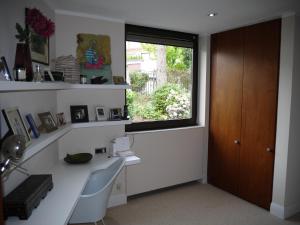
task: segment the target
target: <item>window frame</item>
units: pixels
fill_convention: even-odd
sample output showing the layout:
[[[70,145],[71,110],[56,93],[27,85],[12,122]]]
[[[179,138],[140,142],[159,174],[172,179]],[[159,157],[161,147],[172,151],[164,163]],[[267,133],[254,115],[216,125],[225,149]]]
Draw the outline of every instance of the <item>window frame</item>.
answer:
[[[198,49],[198,41],[199,39],[198,34],[194,34],[181,32],[162,29],[140,26],[128,24],[125,24],[125,75],[127,71],[127,61],[126,42],[129,41],[134,41],[146,43],[170,45],[180,47],[186,47],[179,43],[187,43],[192,45],[193,53],[192,86],[192,117],[189,119],[165,120],[159,121],[150,121],[134,123],[125,125],[125,131],[127,132],[142,131],[164,129],[177,128],[182,127],[193,126],[197,125],[198,105],[198,66],[199,62]],[[126,89],[125,91],[125,104],[126,102]],[[139,40],[139,36],[144,41]],[[137,36],[133,38],[135,40],[132,40],[132,36]],[[127,40],[128,35],[131,39]],[[173,44],[167,44],[171,42]],[[152,41],[146,39],[148,38]]]

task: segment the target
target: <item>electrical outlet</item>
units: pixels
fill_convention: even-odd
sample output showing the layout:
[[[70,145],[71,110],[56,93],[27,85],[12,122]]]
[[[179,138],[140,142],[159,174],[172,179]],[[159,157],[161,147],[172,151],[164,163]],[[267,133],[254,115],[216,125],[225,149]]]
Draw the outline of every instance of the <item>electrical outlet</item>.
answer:
[[[96,148],[95,150],[95,154],[101,154],[106,153],[106,147],[101,147],[103,148]]]

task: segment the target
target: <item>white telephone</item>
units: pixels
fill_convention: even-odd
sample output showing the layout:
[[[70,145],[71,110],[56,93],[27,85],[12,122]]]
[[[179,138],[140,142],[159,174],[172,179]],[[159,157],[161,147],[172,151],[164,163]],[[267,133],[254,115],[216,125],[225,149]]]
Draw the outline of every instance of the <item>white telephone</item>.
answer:
[[[128,137],[124,136],[126,137],[121,137],[115,138],[112,142],[112,156],[120,156],[124,157],[134,155],[134,154],[130,149],[131,146],[130,145],[129,137]]]

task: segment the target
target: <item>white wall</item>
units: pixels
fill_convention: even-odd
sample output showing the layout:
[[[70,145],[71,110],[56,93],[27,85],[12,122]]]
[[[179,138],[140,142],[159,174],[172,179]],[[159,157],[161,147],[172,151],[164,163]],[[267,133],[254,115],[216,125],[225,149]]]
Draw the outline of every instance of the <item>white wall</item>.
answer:
[[[300,131],[300,121],[298,117],[300,109],[299,102],[299,98],[300,94],[299,89],[300,82],[299,77],[299,42],[295,41],[299,39],[299,17],[291,16],[282,18],[281,52],[280,59],[279,88],[278,99],[277,129],[276,142],[273,189],[273,197],[271,207],[271,213],[281,218],[286,218],[300,211],[300,178],[299,173],[300,167],[298,161],[300,157],[299,150],[299,138],[296,138]]]

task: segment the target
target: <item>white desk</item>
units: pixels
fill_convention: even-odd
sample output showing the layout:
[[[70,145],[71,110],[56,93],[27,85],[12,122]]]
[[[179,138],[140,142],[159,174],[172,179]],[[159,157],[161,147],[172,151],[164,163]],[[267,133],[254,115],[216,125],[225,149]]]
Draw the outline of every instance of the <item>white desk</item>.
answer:
[[[100,154],[93,157],[93,158],[88,164],[74,165],[67,164],[63,161],[59,161],[50,171],[42,171],[42,173],[52,174],[54,188],[47,194],[46,198],[42,200],[37,208],[33,210],[32,214],[28,220],[21,220],[17,217],[10,217],[6,222],[7,225],[63,225],[68,224],[69,218],[70,218],[82,191],[91,173],[92,172],[99,169],[105,169],[118,159],[117,157],[107,158],[106,154]],[[135,156],[126,158],[125,166],[139,163],[141,159]]]

